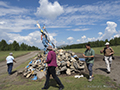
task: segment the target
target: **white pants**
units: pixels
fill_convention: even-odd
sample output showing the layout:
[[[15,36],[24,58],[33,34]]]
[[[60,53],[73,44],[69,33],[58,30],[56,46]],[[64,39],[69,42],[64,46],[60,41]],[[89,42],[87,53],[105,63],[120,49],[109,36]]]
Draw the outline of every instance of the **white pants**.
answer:
[[[108,73],[109,72],[111,71],[110,67],[111,69],[112,60],[112,56],[104,56],[105,62],[107,69]]]

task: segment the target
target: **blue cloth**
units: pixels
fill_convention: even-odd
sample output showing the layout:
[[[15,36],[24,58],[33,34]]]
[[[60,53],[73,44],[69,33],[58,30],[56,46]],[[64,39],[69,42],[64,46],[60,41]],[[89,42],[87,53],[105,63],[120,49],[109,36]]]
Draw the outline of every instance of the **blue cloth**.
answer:
[[[92,70],[93,64],[91,63],[87,63],[87,67],[89,72],[89,75],[92,76]]]
[[[34,61],[30,61],[29,64],[30,64]]]
[[[13,73],[12,72],[13,63],[9,63],[8,65],[7,63],[8,69],[7,70],[9,75]]]
[[[48,38],[43,38],[42,42],[45,48],[44,49],[45,54],[47,54],[47,50],[48,44],[49,43],[47,39]]]
[[[77,57],[77,55],[72,56],[75,57]]]
[[[85,61],[85,58],[79,58],[80,61]]]
[[[44,40],[42,40],[42,42],[45,48],[46,47],[48,46],[48,40],[46,39]]]
[[[30,61],[29,64],[32,64],[33,61]],[[30,67],[28,66],[30,65],[26,66],[26,68]]]
[[[26,68],[30,67],[28,66],[30,65],[26,66]]]
[[[30,80],[37,80],[37,76],[35,74],[34,77]]]

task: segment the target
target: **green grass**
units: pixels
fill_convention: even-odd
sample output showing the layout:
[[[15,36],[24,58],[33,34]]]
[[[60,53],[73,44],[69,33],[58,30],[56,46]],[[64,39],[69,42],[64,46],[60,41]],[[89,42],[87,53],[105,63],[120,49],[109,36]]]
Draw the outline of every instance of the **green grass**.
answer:
[[[60,77],[59,75],[59,77],[61,81],[65,87],[64,90],[115,90],[115,89],[119,90],[115,83],[111,82],[110,78],[108,77],[106,77],[102,75],[95,75],[95,79],[91,82],[88,82],[87,78],[85,77],[77,79],[73,77],[75,76],[68,76],[62,77],[64,76]],[[44,78],[41,80],[37,81],[33,81],[26,79],[22,78],[19,76],[15,78],[18,79],[13,82],[9,83],[8,82],[5,86],[4,84],[4,88],[1,89],[4,90],[42,90],[40,89],[44,86],[45,80],[45,78]],[[48,90],[58,90],[58,86],[54,80],[52,79],[50,79],[49,84],[50,86]],[[18,83],[15,83],[16,82]]]
[[[115,53],[114,56],[120,56],[120,52],[119,49],[120,51],[120,46],[111,46],[113,49]],[[85,48],[80,48],[82,49],[78,48],[80,49],[67,49],[65,50],[70,50],[77,53],[85,53],[83,52],[87,49]],[[95,47],[97,48],[93,48],[95,52],[95,54],[100,54],[100,50],[103,50],[104,47]],[[102,54],[101,53],[101,55],[102,55]]]
[[[120,85],[118,86],[116,86],[116,83],[112,82],[112,80],[110,78],[103,75],[95,75],[95,77],[93,81],[92,82],[88,82],[87,78],[88,76],[89,75],[84,75],[85,77],[77,79],[79,78],[74,78],[74,74],[73,76],[59,76],[59,77],[61,81],[65,87],[64,90],[113,90],[117,89],[115,90],[120,90],[118,87],[120,87]],[[10,81],[11,80],[5,80],[0,86],[2,90],[42,90],[40,89],[44,86],[45,80],[45,78],[41,79],[43,80],[32,81],[31,79],[27,79],[23,77],[19,76],[16,76],[14,80]],[[58,86],[55,81],[51,78],[49,82],[50,87],[49,88],[48,90],[58,90]],[[17,70],[18,70],[25,67],[32,59],[31,57],[31,59],[17,67],[17,68],[14,69]],[[0,76],[1,78],[6,77],[6,73],[5,76],[3,75]]]
[[[22,55],[24,55],[32,51],[1,51],[0,52],[0,62],[5,60],[6,58],[9,54],[11,52],[13,53],[14,58],[18,57]]]
[[[118,86],[116,86],[116,83],[112,82],[112,80],[110,78],[103,75],[95,75],[95,77],[93,81],[92,82],[88,82],[87,78],[85,78],[89,76],[87,75],[85,75],[85,77],[77,79],[73,77],[75,76],[59,76],[59,77],[61,81],[65,87],[63,90],[113,90],[117,89],[115,90],[120,90],[119,87],[120,89],[120,85]],[[40,89],[44,86],[45,80],[45,78],[41,79],[43,80],[32,81],[31,79],[27,79],[20,76],[16,76],[14,80],[10,81],[11,80],[6,80],[1,84],[0,85],[1,88],[0,89],[5,90],[42,90]],[[51,78],[49,84],[50,86],[48,90],[58,90],[58,86],[54,80],[52,79]],[[31,57],[31,59],[17,67],[17,68],[14,69],[17,70],[18,70],[25,67],[32,59]],[[3,78],[7,76],[7,74],[3,74],[5,75],[0,75],[0,78]]]

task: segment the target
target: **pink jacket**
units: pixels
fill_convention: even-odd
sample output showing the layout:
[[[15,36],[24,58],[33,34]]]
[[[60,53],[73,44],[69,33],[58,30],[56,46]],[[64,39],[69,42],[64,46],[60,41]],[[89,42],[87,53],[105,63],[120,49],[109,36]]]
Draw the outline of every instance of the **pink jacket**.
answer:
[[[54,51],[49,51],[48,54],[46,62],[48,65],[48,67],[53,66],[57,67],[56,54]]]

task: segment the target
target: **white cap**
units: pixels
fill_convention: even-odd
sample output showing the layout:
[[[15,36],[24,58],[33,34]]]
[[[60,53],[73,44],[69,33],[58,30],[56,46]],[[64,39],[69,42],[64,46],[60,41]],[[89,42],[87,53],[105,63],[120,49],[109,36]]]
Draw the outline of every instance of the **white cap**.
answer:
[[[13,55],[12,51],[11,53],[8,54]]]
[[[107,41],[105,45],[110,45],[109,41],[108,43]]]

